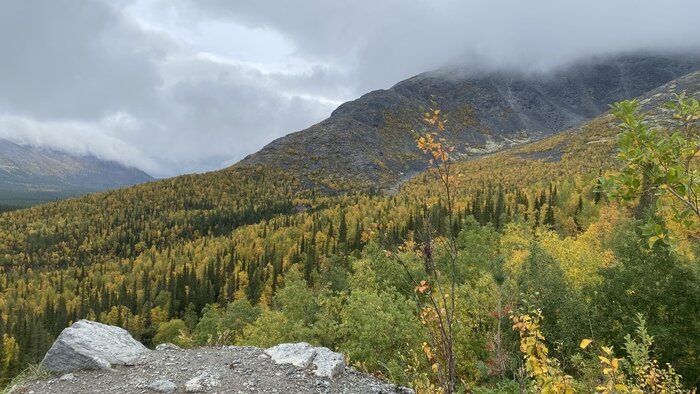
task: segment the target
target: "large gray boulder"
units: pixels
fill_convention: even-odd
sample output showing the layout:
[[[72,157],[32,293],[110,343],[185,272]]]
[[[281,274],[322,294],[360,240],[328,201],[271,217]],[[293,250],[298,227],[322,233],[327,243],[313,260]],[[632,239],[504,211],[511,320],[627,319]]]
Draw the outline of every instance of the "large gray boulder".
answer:
[[[327,378],[334,378],[345,371],[345,363],[343,355],[332,351],[324,347],[314,347],[305,342],[293,343],[282,344],[269,348],[265,352],[276,364],[291,364],[301,368],[310,368],[313,364],[314,374],[317,376]]]
[[[80,320],[62,331],[58,338],[49,350],[41,363],[42,367],[52,372],[61,373],[85,369],[109,369],[114,365],[124,365],[132,363],[135,359],[149,351],[146,347],[136,340],[124,329],[87,320]]]

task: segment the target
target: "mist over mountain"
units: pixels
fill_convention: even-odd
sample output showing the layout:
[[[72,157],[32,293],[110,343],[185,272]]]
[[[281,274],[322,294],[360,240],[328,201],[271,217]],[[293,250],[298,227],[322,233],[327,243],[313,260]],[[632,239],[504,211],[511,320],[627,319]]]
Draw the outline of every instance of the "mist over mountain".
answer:
[[[700,1],[678,0],[670,3],[647,0],[591,1],[574,3],[551,0],[516,2],[447,1],[432,3],[396,0],[337,2],[302,0],[287,8],[266,0],[254,3],[213,0],[178,0],[94,1],[86,2],[26,0],[0,3],[0,53],[5,61],[0,64],[0,138],[106,159],[139,168],[158,178],[225,168],[291,131],[304,129],[327,118],[337,106],[372,90],[389,88],[397,82],[449,64],[459,64],[471,70],[535,72],[551,70],[574,61],[634,50],[669,51],[682,49],[700,51],[700,26],[694,17],[700,13]]]
[[[99,191],[128,186],[153,180],[151,176],[140,170],[90,156],[81,156],[50,149],[16,144],[8,140],[0,139],[0,202],[11,202],[17,204],[34,203]]]

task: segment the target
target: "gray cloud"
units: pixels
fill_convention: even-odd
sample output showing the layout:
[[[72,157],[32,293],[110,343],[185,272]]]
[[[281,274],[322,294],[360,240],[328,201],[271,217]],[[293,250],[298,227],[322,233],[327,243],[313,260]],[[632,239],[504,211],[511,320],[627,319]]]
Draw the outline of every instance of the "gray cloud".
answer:
[[[127,110],[147,106],[154,98],[155,89],[160,82],[156,61],[160,55],[159,48],[148,42],[150,37],[122,18],[117,11],[98,2],[62,0],[48,1],[0,1],[0,49],[3,60],[0,64],[0,103],[7,111],[18,112],[41,118],[64,118],[93,120],[117,109]]]
[[[666,2],[633,0],[570,2],[555,0],[500,0],[484,2],[459,0],[356,0],[352,1],[290,0],[227,1],[223,0],[21,0],[0,0],[0,136],[24,143],[54,147],[81,154],[88,154],[137,166],[159,177],[221,168],[262,147],[266,143],[289,132],[302,129],[326,117],[341,102],[376,88],[385,88],[411,75],[452,63],[483,69],[502,68],[541,71],[588,56],[642,49],[679,49],[700,51],[699,1],[677,0]]]
[[[351,67],[359,84],[365,89],[377,87],[451,62],[470,63],[481,67],[544,70],[591,55],[646,49],[687,49],[700,50],[700,27],[695,17],[700,11],[700,3],[694,0],[676,0],[665,2],[650,0],[594,0],[578,2],[554,0],[503,0],[487,1],[465,0],[415,1],[389,0],[320,1],[314,0],[235,2],[223,0],[181,0],[201,11],[205,17],[227,19],[253,27],[273,29],[294,40],[300,55]]]

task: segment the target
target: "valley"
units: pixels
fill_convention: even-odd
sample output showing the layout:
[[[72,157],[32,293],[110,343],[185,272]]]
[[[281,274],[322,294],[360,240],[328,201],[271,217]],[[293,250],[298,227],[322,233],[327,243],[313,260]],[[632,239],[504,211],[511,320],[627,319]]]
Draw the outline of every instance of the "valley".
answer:
[[[637,97],[652,124],[665,124],[665,113],[658,109],[678,93],[700,98],[700,62],[643,55],[572,67],[543,80],[502,75],[462,79],[454,69],[424,74],[340,106],[331,117],[306,130],[283,137],[228,169],[165,179],[0,214],[0,365],[2,381],[9,382],[29,365],[39,363],[56,336],[73,322],[85,318],[123,327],[149,348],[168,341],[183,347],[245,345],[268,347],[284,342],[304,341],[342,352],[356,368],[424,392],[436,392],[441,382],[435,371],[445,367],[434,334],[438,323],[425,298],[454,282],[456,376],[462,389],[480,393],[515,393],[538,377],[527,376],[516,319],[541,313],[538,335],[546,337],[553,369],[569,376],[578,392],[595,392],[599,381],[597,352],[578,346],[586,337],[618,351],[625,348],[625,335],[634,334],[643,313],[660,365],[672,364],[688,388],[700,385],[699,244],[694,231],[668,225],[676,234],[673,247],[647,247],[633,205],[617,202],[600,190],[600,178],[622,166],[617,153],[620,122],[608,110],[608,104]],[[456,147],[449,161],[451,194],[447,195],[433,165],[416,146],[417,137],[435,129],[424,121],[426,111],[440,108],[446,121],[445,144]],[[449,256],[452,241],[457,254]]]

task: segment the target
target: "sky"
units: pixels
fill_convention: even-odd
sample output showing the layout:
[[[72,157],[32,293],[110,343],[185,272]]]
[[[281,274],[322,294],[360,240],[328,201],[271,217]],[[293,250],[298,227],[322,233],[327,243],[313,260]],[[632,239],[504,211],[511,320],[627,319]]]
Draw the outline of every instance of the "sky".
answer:
[[[385,88],[418,73],[454,64],[476,69],[514,69],[526,71],[545,71],[584,58],[637,50],[700,49],[700,0],[597,0],[575,1],[549,0],[51,0],[0,0],[0,138],[119,162],[142,169],[157,178],[227,167],[273,140],[321,121],[343,102],[357,98],[368,91]]]

